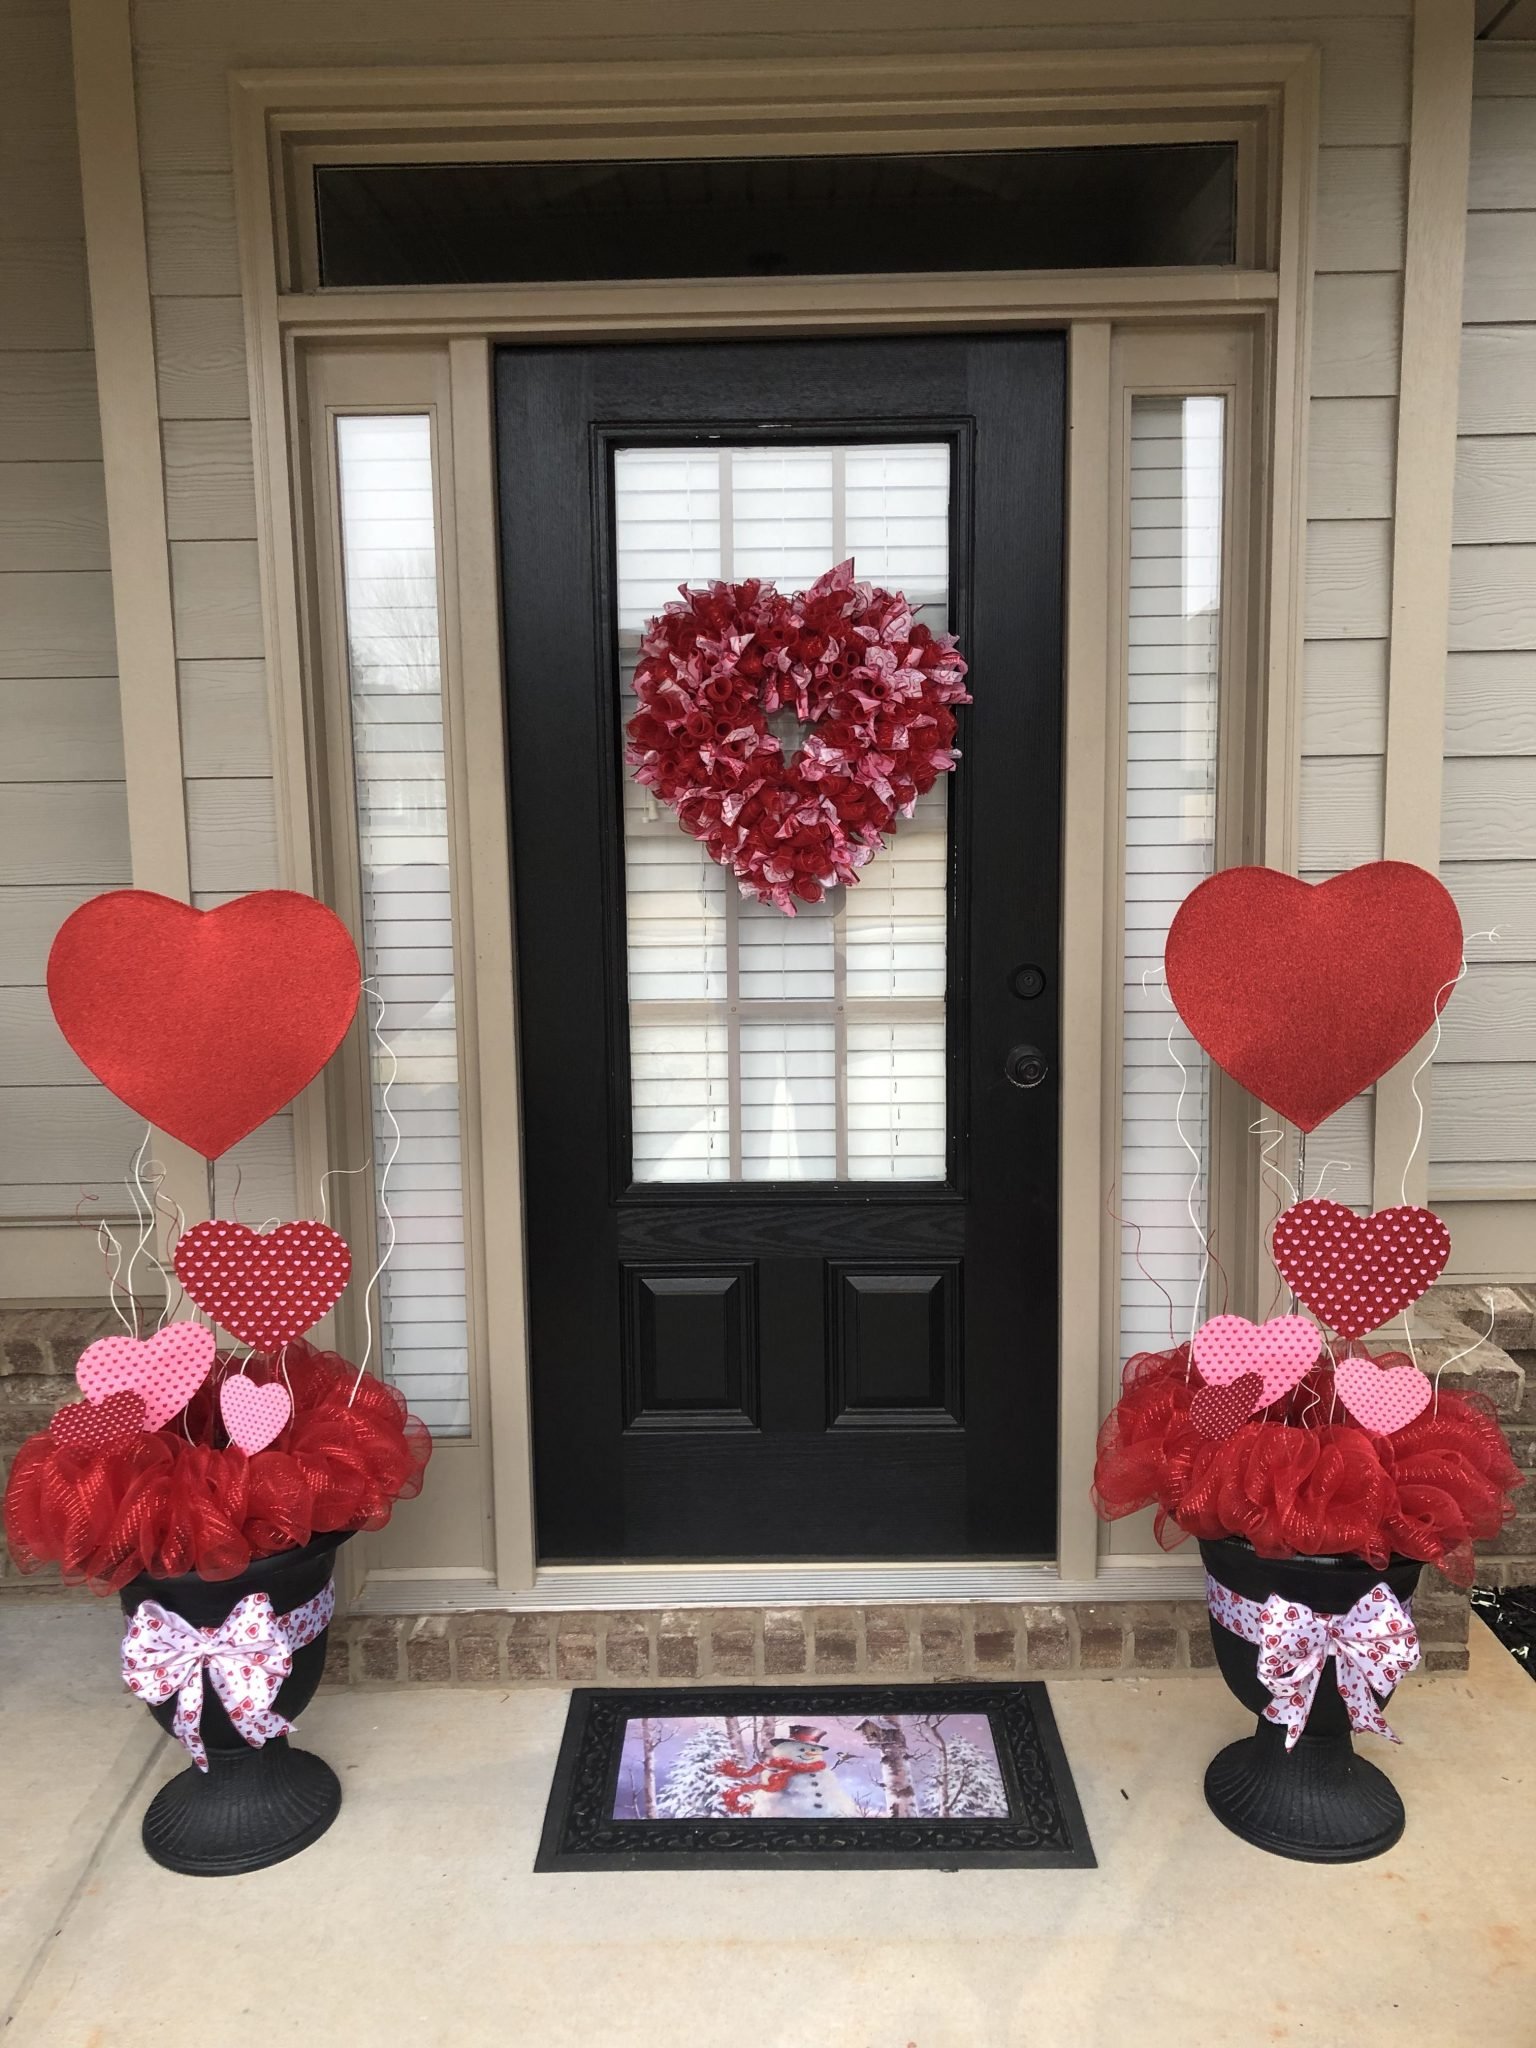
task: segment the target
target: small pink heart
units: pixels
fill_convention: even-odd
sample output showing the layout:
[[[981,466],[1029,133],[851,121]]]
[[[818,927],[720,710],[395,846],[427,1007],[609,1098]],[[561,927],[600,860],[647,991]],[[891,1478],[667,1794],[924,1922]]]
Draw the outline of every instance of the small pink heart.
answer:
[[[1335,1383],[1341,1401],[1355,1421],[1374,1434],[1388,1436],[1414,1420],[1430,1401],[1433,1391],[1432,1381],[1403,1353],[1386,1353],[1378,1357],[1355,1357],[1343,1360],[1336,1366]]]
[[[1241,1315],[1223,1314],[1208,1320],[1194,1336],[1193,1359],[1200,1376],[1209,1386],[1228,1387],[1249,1371],[1260,1374],[1263,1389],[1261,1405],[1268,1406],[1297,1386],[1317,1361],[1323,1348],[1317,1326],[1308,1318],[1294,1314],[1275,1317],[1257,1326]]]
[[[142,1341],[126,1336],[101,1338],[89,1346],[78,1361],[75,1378],[90,1402],[99,1405],[114,1393],[130,1389],[142,1396],[145,1408],[144,1429],[156,1431],[181,1411],[204,1381],[213,1363],[216,1346],[212,1330],[191,1321],[177,1321]]]
[[[288,1424],[292,1411],[292,1401],[286,1387],[275,1381],[259,1385],[244,1374],[237,1374],[225,1380],[220,1393],[221,1412],[231,1443],[250,1456],[269,1446]]]

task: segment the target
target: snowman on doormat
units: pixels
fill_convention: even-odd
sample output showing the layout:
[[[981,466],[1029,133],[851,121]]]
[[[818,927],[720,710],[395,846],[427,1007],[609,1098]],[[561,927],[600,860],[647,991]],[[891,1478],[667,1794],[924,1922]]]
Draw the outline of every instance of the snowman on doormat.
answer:
[[[732,1813],[765,1819],[796,1820],[859,1817],[861,1810],[836,1775],[825,1730],[815,1725],[795,1722],[770,1742],[765,1756],[758,1764],[721,1763],[720,1773],[733,1781],[724,1798]]]

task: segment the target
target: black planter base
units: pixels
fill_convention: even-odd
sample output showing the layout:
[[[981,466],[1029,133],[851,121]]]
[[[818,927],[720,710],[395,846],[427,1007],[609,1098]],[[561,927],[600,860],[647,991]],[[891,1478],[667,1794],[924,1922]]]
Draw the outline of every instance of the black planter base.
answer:
[[[1256,1733],[1221,1750],[1208,1767],[1204,1787],[1207,1804],[1218,1819],[1243,1840],[1270,1853],[1307,1862],[1340,1863],[1366,1860],[1392,1849],[1405,1829],[1404,1803],[1385,1773],[1355,1753],[1348,1735],[1303,1736],[1288,1754],[1284,1748],[1285,1729],[1260,1719]]]
[[[152,1801],[142,1824],[142,1841],[149,1856],[164,1868],[192,1876],[236,1875],[266,1868],[301,1852],[327,1831],[341,1808],[341,1787],[332,1768],[313,1753],[291,1748],[286,1737],[276,1737],[259,1749],[211,1753],[208,1775],[190,1767],[165,1785]]]

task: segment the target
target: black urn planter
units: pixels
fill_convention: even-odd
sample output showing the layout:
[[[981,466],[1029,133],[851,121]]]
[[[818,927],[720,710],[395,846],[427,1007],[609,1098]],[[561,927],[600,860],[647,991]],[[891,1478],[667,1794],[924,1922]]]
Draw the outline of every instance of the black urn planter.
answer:
[[[1223,1824],[1253,1846],[1297,1860],[1332,1863],[1365,1860],[1389,1850],[1403,1834],[1406,1812],[1388,1776],[1354,1751],[1347,1707],[1338,1690],[1333,1657],[1322,1670],[1306,1726],[1292,1751],[1285,1748],[1286,1729],[1261,1717],[1272,1696],[1257,1674],[1258,1648],[1210,1618],[1216,1662],[1231,1692],[1259,1717],[1254,1734],[1224,1748],[1208,1766],[1204,1787],[1207,1804]],[[1262,1604],[1273,1593],[1323,1615],[1344,1614],[1376,1585],[1385,1582],[1401,1604],[1410,1601],[1423,1567],[1418,1561],[1397,1558],[1383,1572],[1356,1557],[1261,1558],[1244,1542],[1226,1539],[1199,1543],[1204,1566],[1212,1578],[1235,1593]]]
[[[238,1875],[267,1867],[303,1851],[328,1829],[341,1807],[341,1784],[328,1764],[279,1735],[254,1748],[237,1732],[205,1671],[201,1726],[209,1767],[205,1774],[192,1765],[161,1788],[146,1811],[141,1832],[145,1850],[156,1863],[179,1873],[202,1876]],[[332,1577],[336,1552],[350,1532],[318,1535],[307,1545],[257,1560],[235,1578],[213,1582],[192,1574],[174,1577],[140,1576],[121,1588],[119,1597],[126,1616],[150,1599],[197,1628],[217,1628],[245,1596],[265,1590],[279,1618],[320,1595]],[[328,1629],[292,1653],[292,1668],[272,1699],[273,1710],[292,1722],[313,1697],[323,1673]],[[169,1732],[177,1703],[174,1695],[148,1709]]]

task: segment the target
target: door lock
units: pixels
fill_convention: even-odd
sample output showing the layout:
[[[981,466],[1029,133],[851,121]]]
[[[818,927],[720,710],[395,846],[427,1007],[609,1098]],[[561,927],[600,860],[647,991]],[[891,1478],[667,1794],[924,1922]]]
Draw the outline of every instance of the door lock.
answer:
[[[1011,1084],[1021,1089],[1031,1089],[1039,1086],[1047,1076],[1049,1069],[1045,1058],[1037,1047],[1030,1045],[1017,1045],[1009,1052],[1004,1063],[1004,1076]]]

